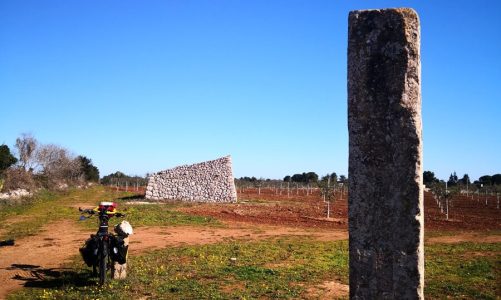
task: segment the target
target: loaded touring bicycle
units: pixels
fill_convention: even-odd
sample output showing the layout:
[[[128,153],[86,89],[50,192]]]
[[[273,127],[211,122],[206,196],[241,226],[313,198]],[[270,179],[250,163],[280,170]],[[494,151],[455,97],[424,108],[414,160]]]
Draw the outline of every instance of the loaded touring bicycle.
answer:
[[[113,217],[125,217],[125,214],[119,213],[116,208],[118,206],[113,202],[101,202],[98,207],[91,209],[78,209],[83,215],[79,218],[83,220],[91,217],[97,214],[99,227],[96,234],[91,234],[89,239],[85,243],[84,247],[80,248],[80,252],[84,261],[88,266],[93,268],[93,276],[99,276],[99,285],[105,284],[106,278],[106,274],[108,270],[114,271],[114,266],[117,263],[121,265],[125,264],[127,259],[128,243],[127,237],[132,233],[132,228],[127,221],[123,221],[115,227],[116,235],[109,231],[109,220]]]

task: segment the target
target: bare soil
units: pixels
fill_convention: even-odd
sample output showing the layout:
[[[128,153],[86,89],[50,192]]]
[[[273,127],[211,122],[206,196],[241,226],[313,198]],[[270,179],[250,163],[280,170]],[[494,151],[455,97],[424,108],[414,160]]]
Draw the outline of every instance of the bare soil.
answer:
[[[330,299],[345,298],[349,296],[349,285],[343,284],[336,281],[326,281],[321,284],[313,287],[308,288],[306,296],[307,298],[318,299]]]
[[[57,224],[52,224],[46,228],[38,235],[17,240],[15,246],[0,247],[0,299],[5,298],[8,293],[21,287],[28,282],[41,279],[42,274],[49,272],[58,268],[72,256],[78,253],[78,249],[84,240],[88,237],[88,233],[82,231],[72,223],[67,221],[64,221]]]
[[[131,236],[131,254],[157,249],[174,246],[195,245],[215,243],[228,240],[242,240],[249,241],[281,236],[302,236],[316,239],[324,241],[331,241],[347,239],[348,235],[347,231],[342,230],[338,231],[329,231],[325,230],[319,231],[314,231],[294,228],[271,226],[253,226],[251,227],[236,223],[225,223],[229,226],[225,228],[178,227],[150,227],[138,228],[133,236]]]
[[[43,279],[44,273],[61,271],[61,265],[79,253],[78,249],[89,236],[89,232],[81,229],[72,222],[64,221],[56,224],[50,224],[37,235],[17,240],[15,246],[0,248],[0,299],[5,298],[7,294],[22,287],[27,283]],[[347,232],[343,230],[335,231],[320,230],[316,231],[305,229],[271,226],[248,226],[248,224],[234,223],[227,223],[227,228],[179,227],[143,227],[135,228],[135,233],[130,238],[131,255],[162,248],[174,246],[193,245],[215,243],[226,240],[237,239],[248,241],[280,236],[302,236],[314,238],[321,240],[338,240],[347,239]]]
[[[460,234],[441,236],[429,238],[425,241],[428,243],[444,243],[451,244],[464,242],[487,243],[501,243],[501,235],[489,235],[470,233],[466,233],[464,234]]]
[[[499,232],[501,229],[501,210],[497,205],[497,196],[484,195],[479,197],[476,195],[467,197],[466,195],[456,195],[449,203],[449,220],[446,219],[446,207],[441,211],[436,201],[431,193],[425,192],[425,229],[435,231],[495,231]],[[484,202],[487,197],[487,204]]]
[[[215,204],[211,203],[182,208],[182,211],[192,214],[204,216],[211,216],[221,220],[232,222],[242,222],[256,224],[265,224],[279,226],[298,227],[302,228],[337,229],[347,230],[348,211],[347,206],[346,195],[338,194],[339,200],[334,201],[330,207],[330,218],[327,218],[327,203],[322,200],[318,192],[315,192],[311,195],[306,195],[304,191],[299,191],[298,196],[294,192],[288,197],[286,192],[281,195],[269,190],[261,189],[259,196],[256,190],[249,189],[244,192],[238,194],[239,203],[233,204]]]
[[[330,218],[327,218],[327,204],[320,196],[319,190],[307,196],[305,191],[300,190],[297,196],[293,189],[288,197],[284,190],[281,195],[273,190],[261,189],[259,196],[257,189],[247,189],[238,194],[239,203],[235,204],[202,204],[181,209],[187,213],[205,216],[211,216],[221,220],[261,224],[307,228],[348,229],[348,214],[347,193],[343,194],[339,193],[335,201],[330,204]],[[445,211],[442,213],[431,193],[425,192],[424,202],[425,212],[425,231],[478,231],[487,232],[492,231],[501,232],[501,209],[497,209],[497,198],[493,196],[487,196],[487,206],[485,202],[485,196],[474,196],[474,198],[458,195],[451,202],[449,206],[449,217],[447,221]]]

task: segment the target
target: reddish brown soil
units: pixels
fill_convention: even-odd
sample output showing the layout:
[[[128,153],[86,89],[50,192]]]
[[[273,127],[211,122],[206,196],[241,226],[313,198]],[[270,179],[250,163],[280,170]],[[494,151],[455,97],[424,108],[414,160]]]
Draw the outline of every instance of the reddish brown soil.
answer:
[[[234,204],[204,204],[181,209],[191,214],[210,216],[223,220],[235,222],[245,222],[249,223],[311,228],[324,228],[347,229],[347,207],[346,194],[340,198],[331,205],[330,219],[327,219],[327,204],[321,198],[318,192],[308,195],[302,194],[296,195],[294,191],[288,198],[286,190],[282,195],[272,193],[268,190],[261,189],[261,193],[259,196],[257,191],[248,189],[246,192],[238,194],[238,203]]]
[[[306,297],[313,299],[333,299],[344,298],[349,296],[349,286],[345,284],[340,283],[336,281],[326,281],[319,285],[308,288]]]
[[[42,279],[43,274],[54,270],[59,267],[70,257],[78,253],[78,249],[84,240],[88,237],[88,233],[83,232],[70,222],[66,221],[58,224],[54,224],[36,236],[17,240],[15,246],[5,247],[0,247],[0,299],[3,299],[9,292],[22,287],[25,283]]]
[[[501,209],[497,209],[497,198],[494,196],[487,196],[487,206],[485,203],[485,195],[480,197],[478,200],[476,194],[473,199],[464,195],[458,195],[453,198],[449,205],[449,220],[446,220],[445,207],[442,213],[433,197],[432,193],[425,193],[425,229],[435,231],[447,230],[468,231],[497,231],[501,230]]]
[[[211,216],[222,220],[260,224],[313,228],[347,229],[348,223],[347,195],[338,194],[338,198],[331,206],[331,218],[327,220],[327,205],[322,199],[319,192],[315,191],[312,195],[307,195],[301,189],[298,196],[294,190],[287,197],[287,191],[282,191],[282,195],[272,190],[261,189],[259,196],[257,189],[247,189],[238,193],[238,204],[203,204],[182,208],[182,210],[196,215]],[[495,196],[488,196],[488,204],[485,206],[485,196],[481,196],[479,200],[464,196],[456,196],[449,205],[449,220],[446,220],[446,214],[441,212],[431,193],[425,192],[425,231],[501,231],[501,209],[497,209],[497,200]]]

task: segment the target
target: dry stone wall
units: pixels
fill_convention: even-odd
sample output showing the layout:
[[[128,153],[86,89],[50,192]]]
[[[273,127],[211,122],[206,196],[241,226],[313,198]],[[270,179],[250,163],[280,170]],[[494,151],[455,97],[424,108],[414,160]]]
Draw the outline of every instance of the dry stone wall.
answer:
[[[231,156],[228,156],[214,160],[191,165],[185,165],[153,174],[148,179],[148,184],[146,192],[146,198],[153,200],[171,199],[187,201],[208,202],[237,202],[237,197],[232,170]]]

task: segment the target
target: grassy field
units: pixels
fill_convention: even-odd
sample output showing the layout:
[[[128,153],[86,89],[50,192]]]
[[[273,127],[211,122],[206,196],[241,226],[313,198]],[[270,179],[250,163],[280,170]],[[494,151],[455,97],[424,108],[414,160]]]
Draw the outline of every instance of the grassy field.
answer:
[[[41,298],[56,299],[137,299],[143,297],[174,299],[253,299],[257,298],[284,299],[300,297],[308,287],[334,278],[341,282],[347,283],[347,242],[322,242],[293,238],[273,239],[256,242],[231,242],[209,245],[172,248],[160,250],[136,257],[131,257],[128,278],[123,281],[114,281],[102,288],[97,287],[94,279],[90,278],[90,269],[84,268],[78,260],[70,266],[71,271],[61,273],[43,282],[36,288],[22,290],[9,299]]]
[[[501,243],[459,243],[457,244],[433,244],[425,248],[425,292],[428,297],[442,298],[445,295],[458,299],[499,299],[501,296]]]
[[[159,250],[135,257],[131,257],[129,264],[129,277],[123,281],[113,281],[101,288],[96,285],[96,280],[90,276],[90,271],[76,258],[67,271],[56,273],[28,289],[24,289],[13,295],[8,299],[137,299],[145,296],[154,299],[276,299],[308,298],[308,288],[316,286],[325,281],[335,280],[342,283],[348,284],[348,248],[347,241],[325,242],[295,238],[284,238],[253,242],[229,242],[210,245],[181,247]],[[501,244],[482,244],[462,243],[457,245],[435,244],[426,247],[426,275],[425,294],[427,298],[434,299],[452,298],[457,299],[496,299],[499,295]],[[233,263],[230,258],[236,259]]]
[[[165,225],[174,226],[181,225],[222,226],[217,220],[212,218],[188,215],[175,210],[179,206],[187,204],[176,203],[137,205],[129,205],[127,200],[134,197],[134,194],[125,192],[116,192],[100,186],[87,189],[74,189],[63,192],[49,192],[44,190],[39,192],[36,197],[11,205],[6,204],[0,205],[0,239],[16,239],[36,234],[44,225],[61,220],[68,220],[77,222],[79,218],[78,206],[90,208],[97,205],[101,201],[113,201],[118,203],[119,210],[127,213],[127,220],[136,226]],[[94,219],[77,223],[84,228],[89,229],[96,229],[96,223]]]
[[[121,281],[110,281],[106,286],[98,287],[90,272],[77,255],[64,268],[43,274],[43,279],[26,283],[27,287],[9,295],[9,299],[233,299],[288,299],[315,298],[313,291],[329,280],[348,284],[348,241],[328,242],[296,237],[282,237],[257,241],[229,240],[215,244],[174,247],[147,252],[129,258],[128,279]],[[111,200],[119,202],[119,207],[125,209],[133,226],[169,225],[174,226],[223,226],[216,219],[185,214],[175,209],[188,204],[175,203],[152,205],[129,205],[126,201],[132,194],[112,192],[101,187],[85,190],[74,190],[64,193],[55,193],[42,192],[38,198],[20,205],[0,206],[0,221],[4,237],[19,237],[36,234],[41,225],[60,219],[77,220],[79,215],[74,204],[95,204],[102,200]],[[467,243],[447,244],[436,243],[425,245],[425,297],[432,299],[452,298],[457,299],[500,299],[499,283],[501,279],[501,243]],[[86,228],[95,228],[95,222],[78,222]]]
[[[36,234],[42,226],[50,222],[63,219],[78,218],[78,212],[67,204],[75,200],[76,196],[69,192],[56,194],[44,190],[39,192],[35,198],[22,201],[21,204],[15,205],[4,204],[0,206],[0,223],[2,227],[2,232],[0,235],[0,239],[15,239]],[[86,191],[78,191],[78,194],[84,196]]]

